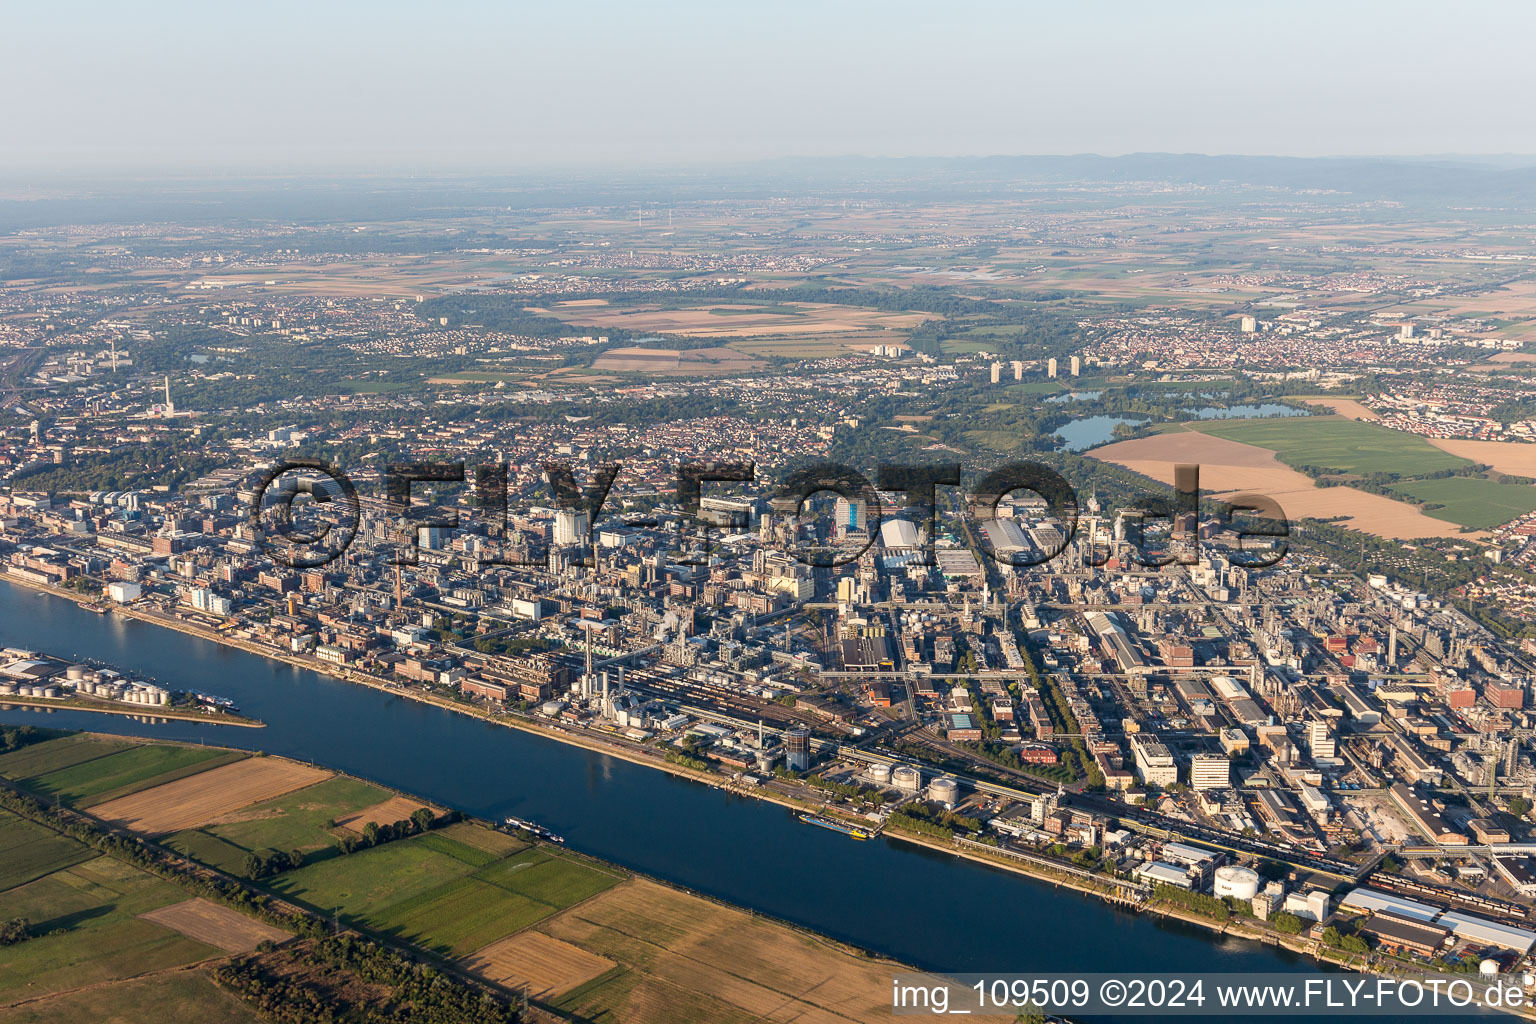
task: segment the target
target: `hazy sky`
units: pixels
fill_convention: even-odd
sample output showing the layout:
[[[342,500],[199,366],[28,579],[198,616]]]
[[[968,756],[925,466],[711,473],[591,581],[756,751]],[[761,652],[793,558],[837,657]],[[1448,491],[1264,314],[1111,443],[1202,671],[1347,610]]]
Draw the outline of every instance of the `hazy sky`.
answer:
[[[8,5],[0,47],[0,169],[503,169],[579,165],[691,164],[784,156],[1184,152],[1311,154],[1536,153],[1532,40],[1536,35],[1536,3],[1333,0],[996,3],[811,0],[676,2],[329,2],[119,2]]]

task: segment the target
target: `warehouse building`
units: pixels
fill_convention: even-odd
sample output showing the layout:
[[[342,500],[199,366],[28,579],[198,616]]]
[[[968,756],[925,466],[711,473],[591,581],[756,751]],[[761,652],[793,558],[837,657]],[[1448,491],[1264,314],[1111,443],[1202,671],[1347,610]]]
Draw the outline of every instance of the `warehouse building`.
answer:
[[[1411,952],[1427,957],[1438,955],[1450,933],[1445,928],[1406,918],[1400,918],[1385,912],[1372,916],[1359,927],[1361,933],[1375,937],[1379,946],[1394,950]]]
[[[1388,792],[1392,801],[1406,816],[1415,829],[1432,842],[1447,846],[1457,845],[1464,846],[1468,844],[1467,837],[1454,829],[1445,821],[1429,802],[1418,795],[1406,784],[1399,782],[1390,786]]]

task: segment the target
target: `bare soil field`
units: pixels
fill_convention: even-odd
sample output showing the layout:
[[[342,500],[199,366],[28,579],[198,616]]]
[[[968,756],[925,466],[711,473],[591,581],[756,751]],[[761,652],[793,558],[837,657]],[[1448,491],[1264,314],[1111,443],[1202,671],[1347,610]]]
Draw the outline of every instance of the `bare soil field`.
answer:
[[[231,953],[251,952],[263,941],[281,942],[291,937],[289,933],[226,907],[215,904],[201,898],[194,898],[189,900],[143,913],[142,918],[180,933],[188,937]]]
[[[424,806],[431,806],[413,798],[397,796],[344,818],[338,818],[336,824],[360,835],[369,822],[381,825],[391,825],[398,821],[409,819],[414,812]],[[442,812],[439,808],[431,807],[434,814],[441,817]]]
[[[891,966],[862,958],[826,942],[741,911],[640,880],[631,880],[537,926],[538,930],[624,965],[632,974],[583,990],[566,1007],[585,1016],[597,1016],[606,1008],[616,1020],[680,1019],[681,1007],[705,997],[710,1006],[696,1005],[694,1019],[734,1019],[743,1013],[752,1019],[802,1024],[884,1019],[888,1015]]]
[[[1506,441],[1491,441],[1427,438],[1430,444],[1448,453],[1490,466],[1501,473],[1518,476],[1536,477],[1536,444]]]
[[[588,952],[578,947],[535,931],[526,931],[491,944],[461,961],[464,968],[492,983],[516,990],[526,986],[530,998],[545,999],[559,995],[601,975],[615,966],[614,961]]]
[[[1354,419],[1370,422],[1378,421],[1381,417],[1358,401],[1351,399],[1319,398],[1306,397],[1301,400],[1310,405],[1326,408],[1339,415]]]
[[[1279,462],[1270,450],[1189,430],[1126,441],[1098,448],[1087,454],[1171,485],[1176,464],[1199,464],[1202,495],[1217,497],[1239,493],[1257,493],[1274,499],[1290,518],[1349,518],[1342,525],[1392,539],[1412,539],[1434,536],[1472,538],[1486,537],[1486,533],[1462,533],[1456,525],[1427,516],[1411,505],[1344,486],[1321,488],[1309,477]]]
[[[95,816],[133,830],[155,835],[165,834],[219,822],[223,816],[333,777],[329,772],[273,757],[253,757],[96,806],[91,810]]]
[[[686,350],[675,350],[634,347],[610,349],[599,356],[592,362],[592,369],[598,370],[653,373],[717,373],[724,374],[750,371],[761,368],[765,363],[746,354],[729,348],[713,348]]]

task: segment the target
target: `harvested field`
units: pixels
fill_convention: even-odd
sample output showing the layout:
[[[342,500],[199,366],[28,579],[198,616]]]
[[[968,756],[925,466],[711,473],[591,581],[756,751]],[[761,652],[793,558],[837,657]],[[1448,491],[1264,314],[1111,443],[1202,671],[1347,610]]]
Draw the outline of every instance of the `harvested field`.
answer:
[[[592,369],[620,372],[672,373],[728,373],[745,372],[758,369],[766,365],[763,361],[729,348],[716,348],[680,350],[632,347],[610,349],[597,357],[592,364]]]
[[[461,966],[489,982],[512,989],[526,988],[533,999],[545,999],[556,996],[598,977],[615,966],[613,961],[535,931],[528,931],[493,943],[461,961]]]
[[[345,817],[337,819],[337,825],[358,834],[362,833],[367,824],[371,822],[381,825],[391,825],[399,821],[409,819],[412,814],[424,806],[429,806],[435,816],[441,816],[442,810],[426,804],[419,800],[401,796],[397,796]]]
[[[565,322],[600,328],[609,327],[697,337],[748,337],[762,335],[810,335],[858,330],[911,328],[933,318],[933,314],[889,311],[822,303],[784,303],[774,304],[730,303],[668,310],[651,303],[624,308],[604,307],[571,307],[563,304],[548,310],[530,307],[531,311],[553,316]]]
[[[1302,398],[1307,404],[1328,409],[1337,414],[1353,419],[1374,422],[1380,420],[1380,416],[1361,403],[1353,399],[1317,398]]]
[[[626,967],[621,976],[575,989],[555,1005],[585,1017],[621,1020],[685,1019],[793,1021],[799,1023],[882,1019],[887,1016],[891,966],[854,956],[834,945],[738,910],[641,880],[631,880],[537,926],[538,930]]]
[[[1518,476],[1536,477],[1536,444],[1506,441],[1491,441],[1448,439],[1428,439],[1431,444],[1445,452],[1489,466],[1501,473]]]
[[[330,778],[331,773],[273,757],[253,757],[99,805],[91,810],[98,817],[136,831],[159,835],[215,823],[224,815]]]
[[[144,913],[141,917],[195,940],[231,953],[251,952],[263,941],[280,942],[292,936],[283,930],[246,916],[230,908],[215,904],[201,898],[195,898]]]
[[[522,841],[511,835],[468,822],[458,822],[436,830],[437,834],[450,838],[469,846],[500,857],[507,856],[527,848],[529,844]]]
[[[1341,525],[1393,539],[1411,539],[1435,536],[1478,538],[1486,533],[1465,534],[1452,524],[1427,516],[1411,505],[1344,486],[1321,488],[1309,477],[1280,463],[1270,450],[1194,431],[1182,431],[1116,443],[1092,450],[1091,456],[1172,485],[1176,463],[1199,464],[1202,495],[1213,497],[1251,492],[1273,498],[1290,518],[1316,518],[1349,517]]]

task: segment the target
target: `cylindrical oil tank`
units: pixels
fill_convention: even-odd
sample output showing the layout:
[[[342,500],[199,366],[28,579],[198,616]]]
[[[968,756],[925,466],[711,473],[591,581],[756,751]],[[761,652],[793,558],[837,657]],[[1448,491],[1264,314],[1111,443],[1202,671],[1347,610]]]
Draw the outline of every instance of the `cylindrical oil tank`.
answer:
[[[940,777],[933,780],[929,786],[929,795],[931,799],[952,807],[958,802],[959,794],[959,786],[957,780],[947,777]]]
[[[922,776],[920,770],[912,766],[903,764],[892,769],[892,782],[895,787],[905,792],[916,793],[922,789]]]
[[[892,768],[889,764],[881,763],[870,764],[866,771],[868,778],[873,782],[879,785],[889,785],[892,777]]]

